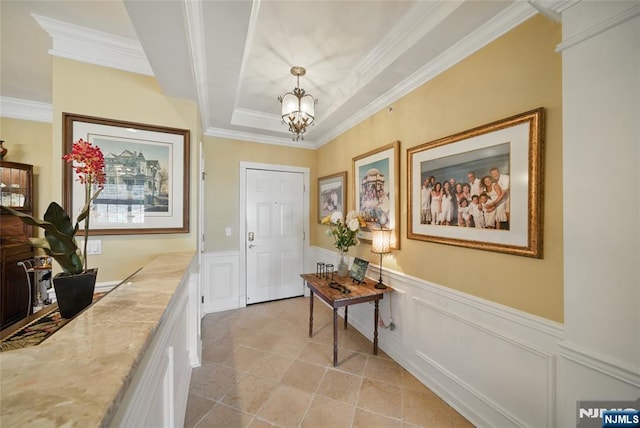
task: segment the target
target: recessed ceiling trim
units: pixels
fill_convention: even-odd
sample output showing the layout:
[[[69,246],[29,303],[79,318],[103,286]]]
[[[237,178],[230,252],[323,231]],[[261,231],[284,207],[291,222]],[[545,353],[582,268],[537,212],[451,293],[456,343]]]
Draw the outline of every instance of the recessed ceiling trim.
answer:
[[[138,41],[79,26],[36,14],[30,14],[52,39],[52,48],[47,52],[52,55],[107,67],[149,76],[155,76],[141,45]]]
[[[0,97],[0,116],[2,117],[40,122],[51,123],[53,122],[53,109],[51,104],[47,103],[26,100],[22,99],[7,97]]]
[[[325,110],[324,115],[329,116],[356,93],[372,81],[380,73],[386,69],[403,54],[444,20],[459,7],[464,3],[460,1],[448,1],[444,2],[419,2],[404,15],[385,36],[383,41],[374,48],[361,63],[343,79],[344,84],[333,93],[342,95],[334,98],[335,102]]]
[[[246,66],[251,50],[250,48],[254,39],[262,0],[253,0],[252,7],[247,30],[247,35],[244,46],[242,59],[240,65],[240,71],[238,74],[238,83],[236,86],[236,92],[234,100],[234,115],[238,108],[238,102],[242,88],[242,84],[246,70]],[[252,125],[244,125],[248,127]],[[233,122],[233,116],[232,118],[232,124]]]
[[[316,141],[318,148],[355,126],[359,123],[371,116],[451,67],[536,14],[537,12],[525,2],[517,2],[510,6],[484,25],[460,41],[393,88],[348,118],[330,131],[319,137]]]
[[[280,116],[273,114],[268,114],[253,110],[240,108],[236,108],[233,112],[231,120],[231,125],[245,126],[260,129],[264,129],[272,131],[284,133],[283,131],[287,131],[286,126],[282,123],[282,119]],[[291,135],[287,132],[286,132],[289,136]]]
[[[195,1],[184,0],[185,14],[187,23],[188,39],[190,50],[191,59],[193,66],[195,86],[198,99],[198,105],[200,110],[202,127],[205,129],[209,126],[209,115],[210,109],[208,97],[209,93],[207,78],[206,56],[203,15],[201,2]]]
[[[245,132],[212,127],[208,127],[205,132],[205,135],[210,136],[225,138],[250,142],[254,142],[277,145],[286,146],[296,148],[314,149],[318,146],[313,142],[305,140],[296,142],[292,141],[290,137],[286,138],[272,137],[264,135]]]

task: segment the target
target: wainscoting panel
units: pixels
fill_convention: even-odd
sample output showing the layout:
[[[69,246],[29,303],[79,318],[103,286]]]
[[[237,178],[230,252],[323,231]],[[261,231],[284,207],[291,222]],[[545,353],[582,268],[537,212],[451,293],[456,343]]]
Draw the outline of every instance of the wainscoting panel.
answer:
[[[205,253],[202,258],[202,291],[204,299],[202,309],[204,314],[214,312],[221,311],[243,307],[244,303],[239,301],[240,297],[239,262],[239,252],[226,251],[224,252],[213,252]]]
[[[394,288],[393,292],[380,301],[380,316],[387,327],[392,316],[395,329],[379,327],[379,347],[478,427],[551,427],[555,425],[556,381],[556,358],[559,342],[564,339],[563,325],[397,272],[383,269],[383,281]],[[349,322],[371,340],[373,336],[374,304],[353,305],[349,311]],[[310,253],[316,261],[331,261],[337,258],[336,253],[315,247]],[[376,280],[379,275],[378,265],[371,263],[366,276]]]

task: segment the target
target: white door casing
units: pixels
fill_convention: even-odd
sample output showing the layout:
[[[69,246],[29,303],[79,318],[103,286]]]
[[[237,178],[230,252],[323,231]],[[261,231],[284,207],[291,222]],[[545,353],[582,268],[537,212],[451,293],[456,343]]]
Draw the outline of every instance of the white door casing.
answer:
[[[244,301],[248,304],[302,295],[305,290],[299,274],[304,271],[304,255],[307,248],[309,202],[307,189],[309,177],[308,169],[304,168],[257,164],[248,164],[242,163],[241,170],[240,248],[241,252],[241,284],[245,285],[246,295]]]

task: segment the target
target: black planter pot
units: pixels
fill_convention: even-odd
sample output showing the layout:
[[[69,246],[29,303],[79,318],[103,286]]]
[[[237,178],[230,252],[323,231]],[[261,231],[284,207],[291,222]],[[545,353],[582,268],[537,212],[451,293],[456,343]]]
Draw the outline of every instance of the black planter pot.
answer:
[[[72,318],[92,303],[98,269],[95,268],[83,273],[71,275],[63,273],[57,274],[53,279],[53,283],[60,313],[63,318]]]

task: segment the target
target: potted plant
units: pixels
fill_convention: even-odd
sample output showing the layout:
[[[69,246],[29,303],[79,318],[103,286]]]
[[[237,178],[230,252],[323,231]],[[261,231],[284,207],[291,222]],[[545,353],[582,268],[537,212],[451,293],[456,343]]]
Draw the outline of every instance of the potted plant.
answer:
[[[348,265],[347,254],[350,246],[354,246],[358,244],[357,233],[361,227],[366,227],[366,224],[361,216],[357,215],[353,210],[348,212],[346,218],[343,218],[342,212],[337,211],[325,217],[321,220],[321,224],[329,225],[330,230],[327,230],[327,235],[334,237],[334,245],[339,251],[339,261],[337,270],[338,276],[345,277],[348,272]]]
[[[0,206],[1,211],[20,218],[25,224],[42,228],[45,232],[43,237],[29,237],[29,242],[33,247],[41,249],[58,263],[63,271],[52,278],[60,311],[62,317],[70,319],[92,302],[98,268],[87,269],[87,247],[91,204],[97,198],[104,186],[105,181],[103,152],[99,148],[82,139],[73,143],[72,152],[64,155],[63,160],[71,163],[78,180],[84,185],[85,195],[85,203],[73,226],[70,217],[58,203],[52,201],[46,211],[43,220],[5,206]],[[82,252],[78,247],[75,236],[84,220],[84,247]]]

